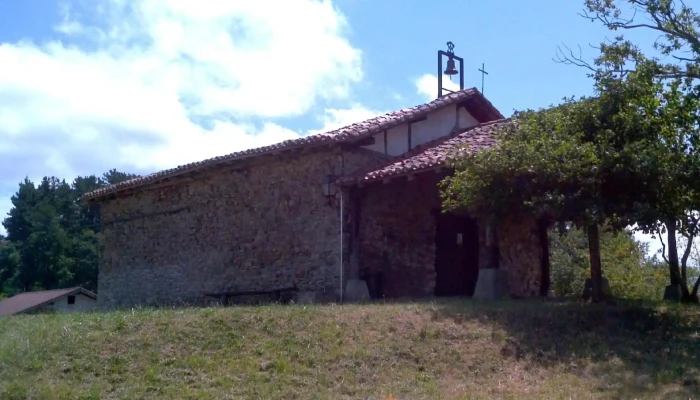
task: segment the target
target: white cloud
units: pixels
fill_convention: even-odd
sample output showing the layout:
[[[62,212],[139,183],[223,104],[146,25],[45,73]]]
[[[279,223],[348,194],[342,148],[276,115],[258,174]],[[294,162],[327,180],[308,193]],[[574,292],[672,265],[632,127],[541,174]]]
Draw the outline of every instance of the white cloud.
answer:
[[[270,122],[270,118],[296,116],[309,112],[319,101],[350,100],[352,85],[362,79],[361,53],[346,40],[347,21],[329,0],[242,1],[192,0],[109,0],[98,5],[86,1],[87,9],[64,8],[56,28],[68,41],[1,43],[0,48],[0,146],[0,196],[13,192],[24,175],[34,179],[53,174],[64,177],[101,172],[114,167],[129,171],[147,172],[296,137],[302,134]],[[328,126],[372,113],[358,105],[349,110],[329,109],[320,121]],[[11,206],[7,197],[0,197],[0,220]]]
[[[318,119],[323,123],[323,127],[315,132],[323,132],[337,129],[348,125],[375,117],[382,114],[387,113],[382,111],[377,111],[369,109],[359,104],[354,104],[351,108],[345,109],[325,109],[323,115]]]
[[[415,84],[418,94],[424,96],[427,102],[436,98],[437,98],[438,92],[438,79],[436,75],[432,74],[425,74],[415,80]],[[443,75],[443,88],[455,91],[459,89],[459,82],[454,82],[450,80],[450,76],[446,75]]]

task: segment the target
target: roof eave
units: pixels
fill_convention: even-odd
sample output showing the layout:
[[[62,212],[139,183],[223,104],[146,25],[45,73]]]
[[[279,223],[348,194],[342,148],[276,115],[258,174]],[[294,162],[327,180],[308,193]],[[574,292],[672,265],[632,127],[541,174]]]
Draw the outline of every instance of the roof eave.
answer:
[[[79,292],[84,292],[88,297],[92,297],[96,301],[96,294],[86,290],[81,287],[77,287],[70,291],[48,299],[40,303],[24,309],[20,310],[8,315],[13,315],[22,314],[31,311],[40,307],[61,297],[75,294]]]
[[[196,163],[192,163],[191,167],[186,167],[179,171],[178,167],[157,173],[162,175],[155,176],[150,181],[147,177],[135,178],[133,183],[129,184],[129,180],[116,185],[112,189],[104,188],[85,194],[78,199],[82,202],[98,202],[113,197],[126,191],[137,190],[157,184],[192,172],[204,170],[211,167],[237,162],[241,160],[303,148],[319,147],[325,145],[345,144],[360,141],[377,133],[374,129],[367,129],[366,132],[360,132],[357,136],[350,138],[334,138],[330,136],[318,136],[311,140],[286,145],[280,144],[269,146],[269,149],[263,150],[264,148],[253,149],[234,156],[230,155],[218,157]],[[478,103],[478,108],[487,111],[481,118],[473,116],[482,122],[486,122],[496,119],[503,119],[501,113],[475,87],[456,92],[463,96],[441,103],[439,102],[440,98],[411,109],[429,106],[429,111],[421,110],[424,116],[443,108],[462,103],[469,105],[473,102]],[[402,119],[388,123],[383,129],[388,129],[406,122]],[[200,163],[210,163],[204,165]]]
[[[155,185],[174,179],[180,178],[185,175],[195,172],[201,172],[211,168],[234,163],[253,158],[274,154],[291,152],[302,148],[308,149],[321,147],[325,145],[333,146],[338,145],[344,142],[319,141],[315,143],[307,143],[279,149],[273,149],[263,152],[247,154],[228,160],[222,160],[219,162],[214,162],[209,165],[195,165],[191,167],[180,170],[174,168],[172,173],[165,174],[162,176],[156,177],[152,180],[146,180],[142,178],[134,178],[137,182],[133,184],[126,185],[129,181],[122,182],[123,186],[110,191],[102,192],[91,196],[89,192],[79,198],[79,202],[90,202],[95,203],[125,192]]]
[[[374,183],[381,181],[396,179],[412,175],[415,175],[433,171],[438,172],[445,169],[452,169],[446,165],[446,160],[426,167],[409,170],[401,171],[394,174],[390,174],[368,178],[362,179],[351,178],[339,181],[338,185],[344,187],[361,186]]]

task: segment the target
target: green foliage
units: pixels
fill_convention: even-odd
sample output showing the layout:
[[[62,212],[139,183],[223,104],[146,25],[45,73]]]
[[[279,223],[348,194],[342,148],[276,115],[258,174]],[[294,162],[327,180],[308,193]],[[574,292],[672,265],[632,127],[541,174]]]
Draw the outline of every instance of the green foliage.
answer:
[[[630,299],[661,300],[667,278],[665,267],[647,258],[647,245],[636,240],[629,230],[616,231],[605,228],[600,231],[601,256],[603,267],[603,275],[608,279],[614,296]],[[589,252],[587,234],[581,229],[572,228],[561,234],[556,229],[550,232],[550,255],[552,291],[558,296],[580,296],[585,281],[589,276]]]
[[[616,32],[639,30],[651,31],[655,33],[653,47],[657,53],[654,76],[664,79],[674,79],[679,77],[691,79],[700,78],[700,15],[685,2],[679,2],[668,0],[585,0],[584,17],[602,24],[610,30]],[[610,55],[617,54],[621,61],[616,64],[622,66],[621,70],[626,70],[625,61],[634,60],[634,56],[641,54],[633,43],[625,40],[622,36],[618,36],[615,41],[606,43],[601,47],[602,53]],[[581,66],[581,59],[570,59],[566,60]]]
[[[689,281],[687,268],[688,252],[679,257],[679,246],[675,235],[680,234],[691,242],[700,232],[695,212],[700,210],[700,192],[696,183],[700,177],[700,86],[696,83],[700,75],[700,15],[686,3],[666,0],[585,0],[585,17],[599,22],[612,31],[644,30],[656,33],[652,51],[645,54],[637,45],[619,34],[612,40],[600,45],[600,54],[592,65],[574,57],[567,57],[565,62],[587,67],[591,72],[601,96],[619,97],[629,104],[627,113],[618,113],[617,118],[629,122],[632,115],[637,115],[635,128],[643,139],[629,143],[630,151],[637,154],[636,162],[629,164],[629,168],[636,168],[646,176],[647,189],[644,197],[639,199],[635,206],[637,225],[641,231],[667,236],[667,252],[664,256],[668,264],[672,285],[681,285],[683,300],[696,302],[700,280]]]
[[[99,254],[99,209],[93,205],[87,205],[77,202],[80,196],[94,189],[132,178],[136,175],[122,173],[111,169],[101,177],[92,176],[76,178],[71,185],[55,177],[45,177],[37,186],[27,178],[20,183],[17,193],[11,198],[13,206],[3,224],[7,232],[7,238],[0,237],[0,293],[13,294],[17,291],[51,289],[79,285],[93,291],[97,289],[97,277]]]
[[[571,221],[578,227],[596,224],[605,224],[617,230],[632,225],[647,233],[667,234],[669,251],[667,258],[672,284],[681,284],[683,300],[696,300],[700,279],[689,289],[686,264],[688,253],[678,256],[676,232],[691,240],[700,233],[699,220],[694,213],[700,209],[700,193],[697,183],[700,179],[700,88],[695,81],[700,75],[700,40],[697,35],[700,16],[684,3],[677,4],[667,0],[586,0],[587,17],[600,21],[611,30],[650,29],[663,34],[654,45],[661,58],[647,55],[635,44],[620,36],[600,45],[600,53],[592,65],[572,55],[563,61],[588,68],[594,81],[595,98],[567,99],[561,105],[542,110],[519,113],[499,132],[499,144],[489,151],[459,157],[452,165],[459,171],[443,184],[443,198],[448,209],[465,209],[498,217],[508,213],[526,213],[561,221]],[[639,23],[623,16],[626,5],[651,18],[649,23]],[[682,64],[661,59],[670,55]]]
[[[618,134],[624,130],[632,135],[635,131],[614,116],[626,104],[620,98],[566,99],[563,104],[544,110],[519,112],[510,121],[497,128],[498,144],[489,150],[460,156],[451,163],[457,172],[442,183],[442,196],[447,209],[463,209],[503,217],[507,214],[523,213],[573,222],[577,226],[586,226],[592,223],[609,223],[617,227],[628,226],[631,204],[641,197],[645,186],[642,176],[625,167],[632,155],[625,146],[624,137]]]

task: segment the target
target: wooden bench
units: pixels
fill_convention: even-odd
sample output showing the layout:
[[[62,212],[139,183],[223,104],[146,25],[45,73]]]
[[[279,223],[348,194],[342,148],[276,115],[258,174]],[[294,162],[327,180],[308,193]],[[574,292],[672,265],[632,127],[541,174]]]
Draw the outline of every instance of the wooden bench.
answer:
[[[228,303],[229,298],[234,297],[242,296],[263,295],[272,295],[275,301],[279,301],[282,293],[292,292],[296,292],[298,290],[296,286],[286,287],[267,290],[239,291],[208,292],[204,292],[204,296],[213,297],[219,297],[223,305],[229,304]]]

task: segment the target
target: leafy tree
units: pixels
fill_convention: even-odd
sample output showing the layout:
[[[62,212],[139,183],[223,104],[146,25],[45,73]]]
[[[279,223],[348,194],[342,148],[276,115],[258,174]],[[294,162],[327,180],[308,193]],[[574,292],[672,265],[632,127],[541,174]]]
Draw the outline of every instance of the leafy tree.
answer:
[[[689,280],[687,264],[690,246],[680,246],[676,239],[678,234],[691,243],[698,234],[698,221],[695,214],[699,209],[698,191],[695,184],[698,178],[698,111],[700,91],[697,81],[700,76],[700,15],[685,3],[668,0],[586,0],[583,17],[599,22],[612,31],[643,30],[659,34],[653,44],[653,51],[646,54],[634,43],[619,35],[610,42],[601,44],[599,57],[591,64],[569,50],[568,54],[560,53],[559,61],[587,68],[599,87],[614,91],[619,84],[642,87],[643,91],[628,98],[644,111],[649,137],[656,135],[656,140],[649,139],[642,147],[643,156],[647,157],[647,165],[655,164],[656,176],[651,177],[650,198],[640,203],[638,217],[640,230],[658,235],[661,240],[666,235],[664,258],[668,265],[670,280],[666,298],[687,301],[698,301],[699,279]]]
[[[11,292],[10,280],[20,268],[21,262],[21,256],[16,246],[11,242],[4,240],[0,242],[0,293],[5,292]]]
[[[0,238],[0,293],[11,294],[21,291],[58,288],[79,285],[96,291],[99,256],[99,206],[78,203],[80,196],[90,191],[136,177],[138,175],[123,173],[113,169],[99,177],[94,175],[74,179],[72,184],[55,177],[44,177],[37,186],[27,178],[20,183],[18,192],[12,198],[13,206],[3,224],[8,233],[6,238]]]
[[[647,31],[656,33],[653,47],[659,56],[651,59],[655,65],[654,76],[661,79],[700,79],[700,15],[683,1],[663,0],[585,0],[583,12],[581,16],[594,22],[602,23],[605,27],[614,32],[627,31]],[[635,59],[642,54],[637,46],[625,39],[623,35],[618,35],[612,43],[605,43],[600,46],[601,53],[610,55],[615,54],[620,58],[619,71],[624,74],[636,71]],[[558,54],[558,61],[587,68],[594,73],[599,72],[599,67],[592,66],[579,55],[576,55],[568,48]],[[628,65],[625,61],[632,61],[632,65]]]
[[[107,185],[111,185],[116,184],[138,177],[139,175],[135,174],[120,172],[115,169],[113,169],[103,174],[102,179]]]
[[[13,205],[9,212],[9,217],[3,221],[3,225],[7,233],[7,240],[14,242],[22,242],[26,241],[31,233],[31,224],[28,218],[32,209],[37,205],[40,195],[35,186],[28,178],[19,184],[19,189],[17,193],[10,198]]]
[[[589,242],[589,255],[594,301],[604,300],[606,294],[602,292],[602,277],[599,244],[599,225],[606,224],[615,229],[620,229],[630,224],[633,214],[632,205],[645,194],[645,176],[625,167],[636,160],[635,155],[626,146],[630,140],[637,140],[638,131],[633,123],[617,116],[631,108],[624,96],[600,96],[596,98],[568,99],[561,105],[542,110],[516,113],[511,122],[505,124],[497,130],[498,144],[489,150],[470,154],[464,153],[452,162],[457,172],[443,182],[443,198],[446,209],[463,208],[500,218],[510,214],[524,213],[546,219],[572,222],[575,227],[586,229]]]
[[[695,182],[700,175],[700,155],[697,145],[700,141],[698,130],[700,104],[697,97],[679,80],[664,82],[655,77],[656,66],[642,57],[638,57],[635,72],[620,78],[599,74],[597,78],[600,89],[607,96],[618,96],[630,107],[615,116],[637,132],[636,136],[624,135],[628,152],[631,156],[624,165],[632,174],[643,177],[644,190],[634,203],[636,226],[645,233],[668,234],[668,256],[664,255],[668,264],[672,290],[679,292],[669,297],[686,301],[697,300],[697,289],[691,293],[688,289],[686,264],[689,254],[689,247],[679,259],[676,237],[679,232],[691,241],[698,233],[698,220],[693,211],[700,207],[700,193]],[[600,59],[604,63],[618,55],[603,54]]]
[[[603,226],[600,231],[601,257],[604,266],[604,276],[609,280],[612,292],[621,297],[631,299],[641,299],[658,300],[662,296],[666,276],[664,272],[665,267],[658,265],[651,259],[647,258],[647,244],[635,240],[630,230],[613,230]],[[561,232],[554,230],[550,231],[550,254],[552,290],[558,296],[575,296],[580,294],[580,290],[588,276],[589,260],[588,241],[586,233],[582,229],[572,228]]]

